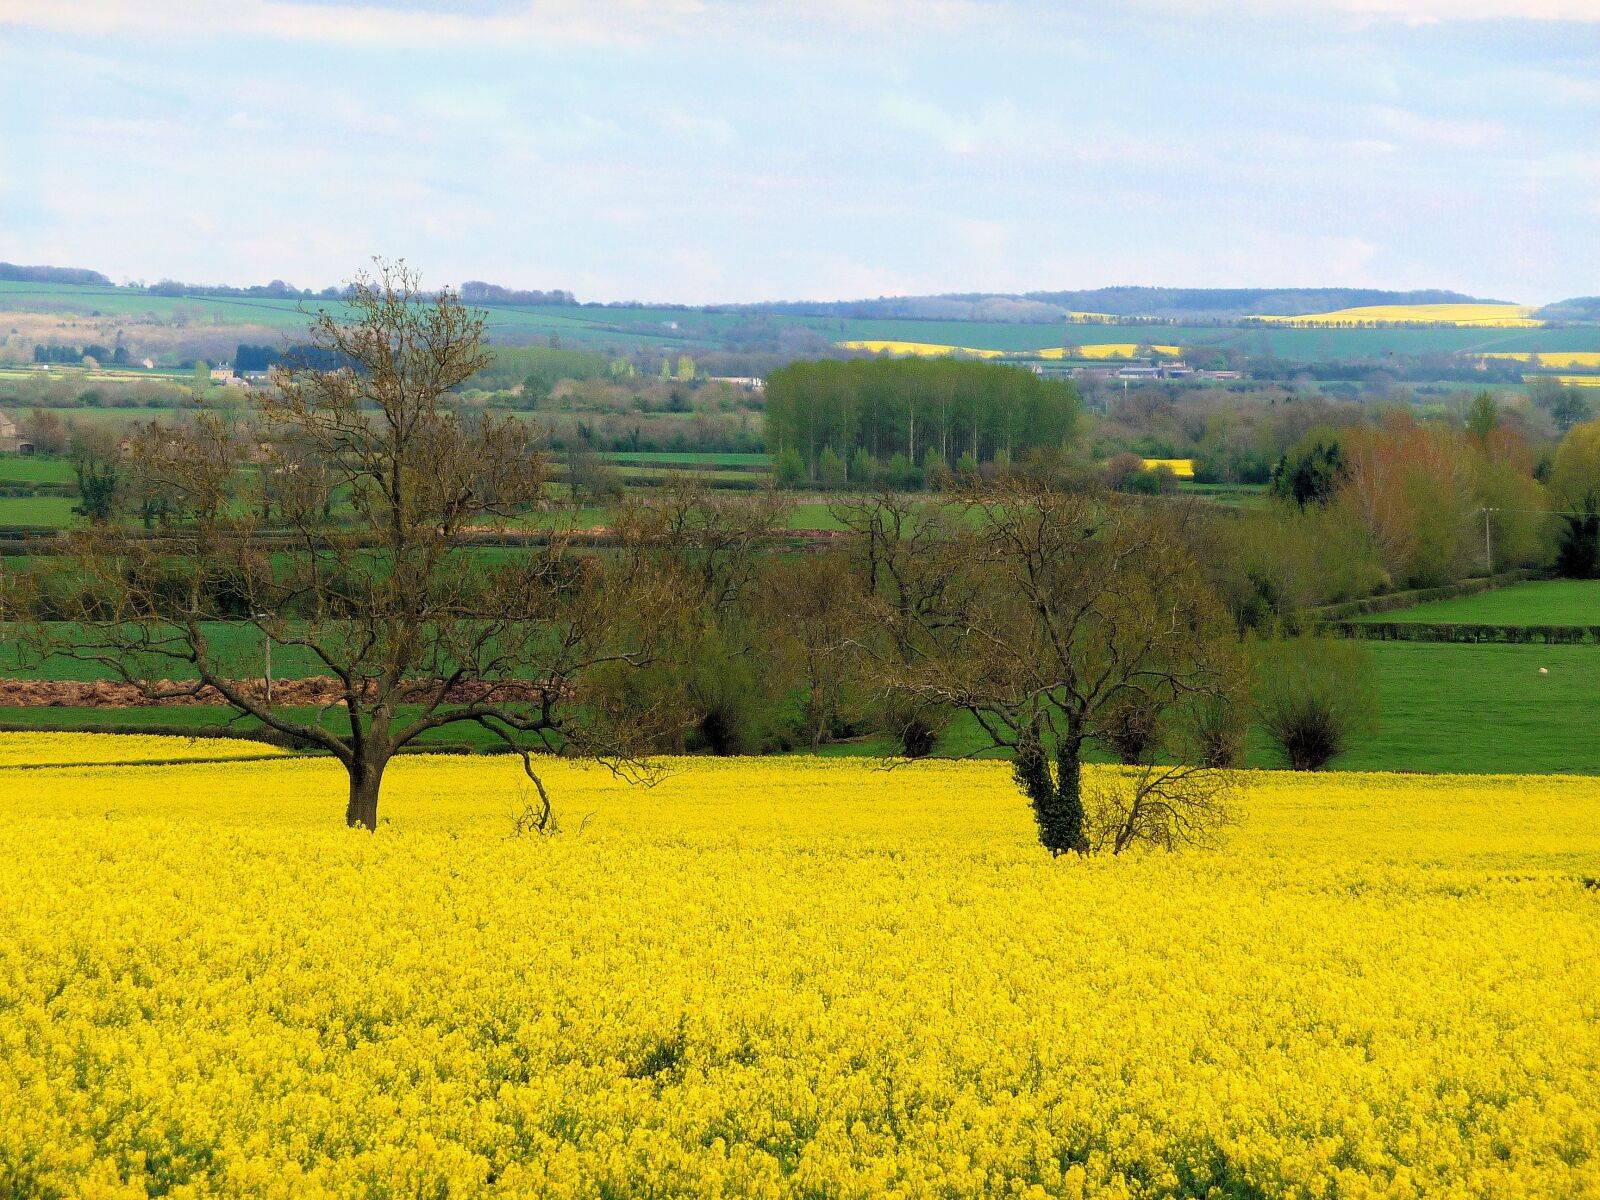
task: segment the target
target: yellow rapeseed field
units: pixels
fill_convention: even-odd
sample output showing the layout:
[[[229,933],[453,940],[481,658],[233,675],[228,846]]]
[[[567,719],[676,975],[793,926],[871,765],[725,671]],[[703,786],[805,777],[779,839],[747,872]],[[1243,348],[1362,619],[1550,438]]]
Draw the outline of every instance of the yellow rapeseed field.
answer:
[[[0,733],[0,767],[172,761],[195,759],[231,759],[283,755],[289,752],[269,744],[230,738],[187,738],[179,736],[140,735],[90,736],[71,733],[20,733]]]
[[[1086,861],[1048,859],[1003,763],[924,763],[885,772],[865,763],[804,760],[683,760],[656,789],[629,788],[600,769],[556,763],[548,773],[566,829],[553,840],[510,836],[520,774],[514,760],[411,757],[393,765],[377,834],[343,830],[342,773],[325,759],[0,771],[0,1197],[960,1197],[1600,1197],[1600,788],[1593,779],[1252,775],[1239,823],[1216,850]],[[129,757],[85,736],[84,757]]]
[[[1153,470],[1157,467],[1164,466],[1170,469],[1177,478],[1184,479],[1192,479],[1194,475],[1194,460],[1186,458],[1180,459],[1160,459],[1146,458],[1141,460],[1145,470]]]
[[[1536,309],[1527,306],[1500,304],[1422,304],[1356,307],[1324,313],[1293,316],[1261,316],[1258,320],[1300,327],[1332,325],[1421,324],[1446,324],[1469,326],[1522,328],[1542,326],[1544,322],[1530,316]]]
[[[1078,358],[1089,359],[1131,358],[1137,354],[1142,344],[1136,343],[1108,343],[1044,349],[1037,352],[1039,356],[1048,359]],[[1148,349],[1158,354],[1177,355],[1181,353],[1181,348],[1175,345],[1151,344]]]
[[[1007,351],[918,342],[874,340],[854,340],[836,343],[840,348],[932,357],[958,354],[988,358],[1005,356],[1053,359],[1073,358],[1092,359],[1131,358],[1139,351],[1141,343],[1112,343],[1050,348],[1022,351]],[[1153,345],[1148,348],[1159,354],[1178,355],[1182,351],[1177,345]]]
[[[1544,351],[1540,352],[1485,352],[1477,357],[1488,359],[1499,359],[1525,362],[1548,368],[1600,368],[1600,351]]]
[[[998,357],[1007,352],[997,350],[903,341],[883,340],[851,340],[837,343],[841,348],[865,350],[876,353],[885,352],[896,354],[934,357],[958,354],[988,358]]]

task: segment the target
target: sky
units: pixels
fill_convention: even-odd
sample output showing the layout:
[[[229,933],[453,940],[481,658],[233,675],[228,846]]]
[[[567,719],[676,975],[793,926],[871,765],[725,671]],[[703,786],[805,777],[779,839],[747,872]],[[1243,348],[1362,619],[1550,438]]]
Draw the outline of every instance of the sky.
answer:
[[[480,279],[520,288],[569,288],[582,300],[702,303],[1068,289],[1109,285],[1444,288],[1530,304],[1600,292],[1600,0],[805,0],[0,0],[0,261],[91,267],[120,280],[322,286],[347,280],[375,256],[406,259],[431,284]]]

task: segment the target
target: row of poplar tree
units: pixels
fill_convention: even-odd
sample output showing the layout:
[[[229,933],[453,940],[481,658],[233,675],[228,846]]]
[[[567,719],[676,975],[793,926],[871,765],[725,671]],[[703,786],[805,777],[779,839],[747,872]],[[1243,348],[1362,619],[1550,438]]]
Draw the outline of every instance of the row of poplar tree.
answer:
[[[766,384],[766,443],[774,455],[797,454],[814,479],[823,456],[848,463],[864,451],[871,460],[886,461],[902,456],[909,463],[926,462],[932,454],[949,467],[1017,458],[1032,447],[1059,447],[1076,433],[1083,408],[1075,388],[1068,381],[1044,379],[1025,368],[965,360],[905,358],[801,361],[772,372]]]

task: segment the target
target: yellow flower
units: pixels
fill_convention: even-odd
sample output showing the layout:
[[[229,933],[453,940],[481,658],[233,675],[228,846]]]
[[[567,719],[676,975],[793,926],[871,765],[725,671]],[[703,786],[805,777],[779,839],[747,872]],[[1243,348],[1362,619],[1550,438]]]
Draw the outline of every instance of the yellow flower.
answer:
[[[1600,1019],[1593,983],[1600,938],[1592,879],[1600,875],[1600,789],[1588,779],[1252,774],[1243,822],[1217,850],[1086,862],[1046,857],[1004,763],[925,762],[885,772],[861,761],[683,759],[656,789],[634,789],[596,768],[556,761],[546,773],[569,832],[548,840],[511,836],[519,773],[515,759],[416,757],[391,766],[377,835],[344,830],[341,769],[316,758],[0,770],[0,1195],[253,1197],[614,1195],[1154,1197],[1171,1195],[1600,1197]],[[88,735],[58,743],[70,762],[175,757]],[[32,753],[4,735],[0,763]]]

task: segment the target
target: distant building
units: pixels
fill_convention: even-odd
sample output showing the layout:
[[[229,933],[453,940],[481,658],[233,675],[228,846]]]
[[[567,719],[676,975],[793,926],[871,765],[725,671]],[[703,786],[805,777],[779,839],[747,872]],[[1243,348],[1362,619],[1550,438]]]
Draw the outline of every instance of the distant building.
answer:
[[[764,379],[760,377],[709,377],[709,382],[716,383],[721,383],[751,391],[759,391],[764,390]]]
[[[234,373],[232,368],[227,366],[210,368],[210,379],[215,383],[230,383],[234,378]]]

